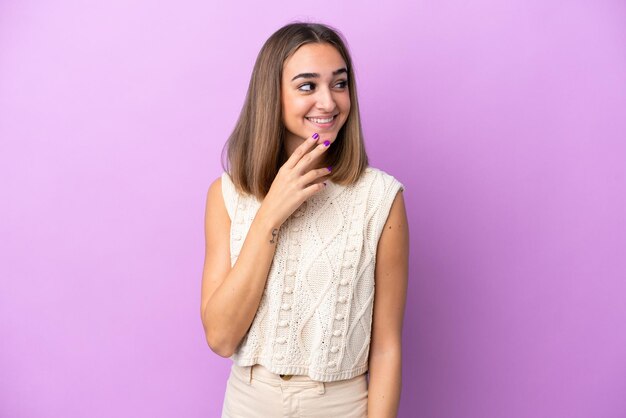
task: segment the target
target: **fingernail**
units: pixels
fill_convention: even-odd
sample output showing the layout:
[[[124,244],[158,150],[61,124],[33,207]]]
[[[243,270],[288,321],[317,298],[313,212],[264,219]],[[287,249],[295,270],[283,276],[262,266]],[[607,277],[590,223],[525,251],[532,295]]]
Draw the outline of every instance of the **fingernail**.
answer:
[[[318,133],[314,133],[312,137],[315,139],[318,139],[319,137]]]
[[[324,141],[324,144],[327,148],[330,144],[330,141],[329,140],[325,140],[327,141]]]
[[[330,166],[328,167],[327,168],[330,173],[332,170],[332,166]]]

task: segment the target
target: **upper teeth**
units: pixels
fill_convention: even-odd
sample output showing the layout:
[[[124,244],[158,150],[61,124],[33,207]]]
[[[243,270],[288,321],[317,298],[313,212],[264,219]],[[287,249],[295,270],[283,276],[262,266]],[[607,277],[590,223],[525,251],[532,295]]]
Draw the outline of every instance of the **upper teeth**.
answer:
[[[316,123],[328,123],[332,121],[333,119],[333,117],[329,117],[331,118],[320,119],[322,118],[307,118],[310,120]]]

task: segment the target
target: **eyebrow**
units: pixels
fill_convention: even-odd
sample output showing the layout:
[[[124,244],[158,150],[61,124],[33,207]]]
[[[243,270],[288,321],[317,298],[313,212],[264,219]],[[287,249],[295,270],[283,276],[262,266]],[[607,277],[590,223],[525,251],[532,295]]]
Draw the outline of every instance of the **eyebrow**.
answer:
[[[321,76],[317,73],[302,73],[293,77],[291,81],[293,81],[299,78],[317,78]],[[347,73],[347,69],[346,68],[342,68],[332,72],[333,76],[343,73]]]

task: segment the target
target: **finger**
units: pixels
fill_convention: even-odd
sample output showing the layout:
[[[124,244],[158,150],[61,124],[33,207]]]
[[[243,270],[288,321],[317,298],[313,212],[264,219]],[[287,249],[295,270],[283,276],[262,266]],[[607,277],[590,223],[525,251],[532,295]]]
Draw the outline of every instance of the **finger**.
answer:
[[[327,140],[322,143],[306,154],[300,158],[298,162],[295,164],[294,169],[300,172],[300,173],[304,173],[310,165],[328,149],[330,145],[330,141]]]
[[[328,176],[331,173],[332,167],[323,168],[311,170],[301,177],[302,184],[307,185],[314,183],[317,183],[321,181],[325,181],[324,176]]]
[[[291,155],[287,160],[284,165],[289,168],[293,168],[303,156],[307,154],[307,153],[318,141],[320,139],[319,134],[315,133],[310,137],[309,137],[293,151]]]
[[[326,187],[326,183],[325,182],[320,180],[319,182],[316,182],[303,189],[303,190],[305,194],[306,198],[305,200],[324,189]]]

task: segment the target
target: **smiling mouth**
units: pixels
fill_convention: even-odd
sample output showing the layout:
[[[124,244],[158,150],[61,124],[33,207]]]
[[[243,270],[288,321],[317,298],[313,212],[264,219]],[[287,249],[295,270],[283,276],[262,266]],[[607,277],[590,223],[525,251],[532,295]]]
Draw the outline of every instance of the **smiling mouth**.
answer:
[[[332,122],[338,115],[333,115],[335,116],[323,118],[313,117],[304,117],[308,120],[315,123],[320,124],[327,124]]]

